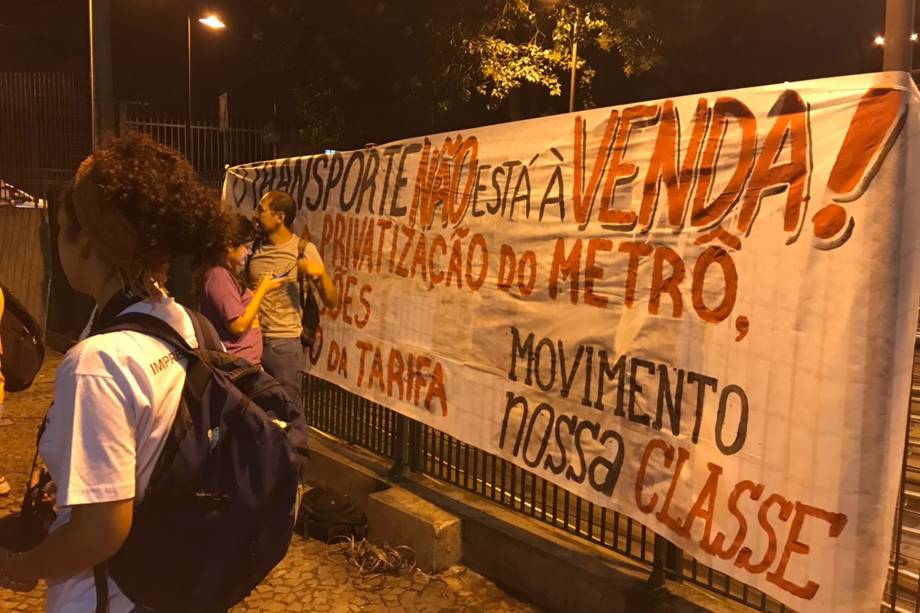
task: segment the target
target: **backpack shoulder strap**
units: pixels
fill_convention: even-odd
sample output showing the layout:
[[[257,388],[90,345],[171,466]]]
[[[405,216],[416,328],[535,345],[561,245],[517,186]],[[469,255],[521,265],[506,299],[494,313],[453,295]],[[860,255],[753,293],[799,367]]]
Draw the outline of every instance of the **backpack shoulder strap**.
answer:
[[[188,353],[196,352],[181,335],[167,323],[155,316],[141,313],[127,313],[118,316],[112,324],[99,332],[103,333],[121,331],[132,331],[155,337],[162,341],[179,347]],[[195,334],[200,348],[214,351],[224,351],[223,345],[213,325],[201,314],[191,309],[185,309],[191,320]]]
[[[108,613],[109,608],[108,603],[109,598],[108,589],[107,572],[106,572],[104,563],[93,567],[93,571],[96,597],[96,604],[95,613]]]
[[[197,311],[190,309],[185,309],[192,322],[196,337],[199,342],[200,348],[213,351],[224,351],[223,344],[216,330],[211,322],[203,315]]]
[[[299,269],[299,262],[304,256],[306,246],[309,241],[307,238],[301,237],[298,243],[298,252],[295,266],[297,266],[297,282],[299,294],[300,305],[302,309],[305,307],[307,297],[309,294],[308,280],[305,274]]]
[[[125,313],[117,317],[111,325],[102,329],[99,333],[105,333],[123,331],[135,332],[151,336],[181,349],[186,353],[195,353],[195,349],[191,347],[183,337],[166,322],[155,316],[142,313]]]
[[[5,285],[0,284],[0,291],[3,295],[3,309],[0,309],[0,315],[7,313],[11,316],[15,316],[22,324],[31,335],[40,343],[44,341],[44,334],[41,326],[27,309]]]

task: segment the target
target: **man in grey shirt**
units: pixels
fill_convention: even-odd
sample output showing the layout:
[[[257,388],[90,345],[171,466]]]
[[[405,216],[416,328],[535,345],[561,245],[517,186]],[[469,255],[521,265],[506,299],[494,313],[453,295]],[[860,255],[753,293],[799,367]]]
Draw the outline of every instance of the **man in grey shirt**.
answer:
[[[304,274],[317,290],[322,301],[328,308],[334,308],[338,302],[337,291],[316,248],[293,233],[292,226],[296,213],[294,199],[283,191],[270,191],[261,198],[255,216],[255,222],[262,236],[261,246],[253,251],[247,267],[247,282],[253,288],[264,273],[276,276],[286,276],[293,281],[266,293],[260,308],[259,318],[263,339],[262,364],[266,371],[277,379],[295,402],[301,403],[302,376],[305,360],[301,339],[302,319],[299,286],[297,282],[298,273]]]

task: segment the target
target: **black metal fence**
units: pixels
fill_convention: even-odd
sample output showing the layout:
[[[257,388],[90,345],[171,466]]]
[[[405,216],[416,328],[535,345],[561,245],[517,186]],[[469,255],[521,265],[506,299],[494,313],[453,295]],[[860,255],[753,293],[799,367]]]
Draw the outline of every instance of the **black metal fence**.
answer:
[[[762,592],[709,568],[686,556],[674,545],[656,537],[655,533],[639,522],[619,513],[593,504],[503,459],[460,441],[444,433],[349,392],[330,382],[306,375],[304,389],[305,411],[310,424],[320,430],[392,460],[394,474],[406,469],[429,475],[637,561],[674,579],[689,581],[722,596],[760,611],[785,613],[788,609]]]
[[[71,74],[28,73],[0,73],[0,181],[4,182],[2,200],[23,200],[19,190],[48,203],[49,210],[6,208],[0,228],[0,280],[8,284],[38,320],[47,323],[47,329],[72,333],[85,323],[88,312],[87,299],[75,293],[63,279],[56,251],[56,241],[54,204],[61,189],[69,180],[79,164],[92,149],[87,80]]]
[[[267,143],[263,131],[252,127],[221,128],[216,125],[194,122],[188,125],[183,121],[151,115],[145,107],[122,104],[119,111],[119,134],[134,131],[148,134],[156,141],[179,150],[197,170],[201,181],[215,188],[221,188],[225,167],[234,165],[273,158],[277,155],[274,145]]]
[[[85,83],[73,75],[38,73],[0,73],[0,178],[34,196],[45,198],[54,187],[67,180],[91,148],[89,106],[89,101]]]
[[[394,474],[407,469],[434,477],[635,560],[674,579],[684,580],[759,611],[785,613],[791,610],[760,591],[696,561],[640,523],[619,513],[595,505],[503,459],[462,442],[444,433],[349,392],[325,380],[307,375],[304,388],[305,411],[311,426],[392,460]],[[900,496],[894,532],[889,578],[881,603],[881,610],[920,613],[920,434],[920,334],[918,330]]]
[[[886,611],[911,612],[920,612],[920,532],[920,350],[916,350],[914,356],[913,374],[910,397],[910,408],[901,476],[901,485],[889,571],[889,578],[883,606]],[[916,342],[920,346],[920,331]]]

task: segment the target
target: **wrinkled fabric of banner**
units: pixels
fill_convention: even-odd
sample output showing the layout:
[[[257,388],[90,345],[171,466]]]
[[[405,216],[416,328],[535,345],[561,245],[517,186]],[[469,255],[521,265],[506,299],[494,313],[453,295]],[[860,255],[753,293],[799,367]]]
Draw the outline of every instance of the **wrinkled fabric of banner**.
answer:
[[[223,195],[226,206],[250,214],[262,194],[275,188],[292,193],[299,207],[295,231],[307,227],[339,289],[341,304],[321,317],[321,336],[306,365],[311,373],[519,465],[588,500],[638,520],[700,560],[802,611],[877,611],[885,584],[904,442],[918,301],[918,92],[906,73],[880,73],[697,95],[426,136],[359,150],[241,165],[228,170]]]

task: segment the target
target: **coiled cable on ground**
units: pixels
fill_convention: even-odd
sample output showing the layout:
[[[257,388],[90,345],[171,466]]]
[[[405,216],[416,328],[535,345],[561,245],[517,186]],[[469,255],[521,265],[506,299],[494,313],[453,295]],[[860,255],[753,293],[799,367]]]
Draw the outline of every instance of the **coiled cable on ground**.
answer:
[[[365,588],[378,589],[384,585],[388,576],[396,577],[410,574],[416,570],[416,554],[410,546],[391,546],[385,542],[376,544],[364,539],[358,540],[352,535],[343,535],[331,538],[326,544],[326,557],[341,556],[347,560],[349,568],[356,572],[359,580]]]

